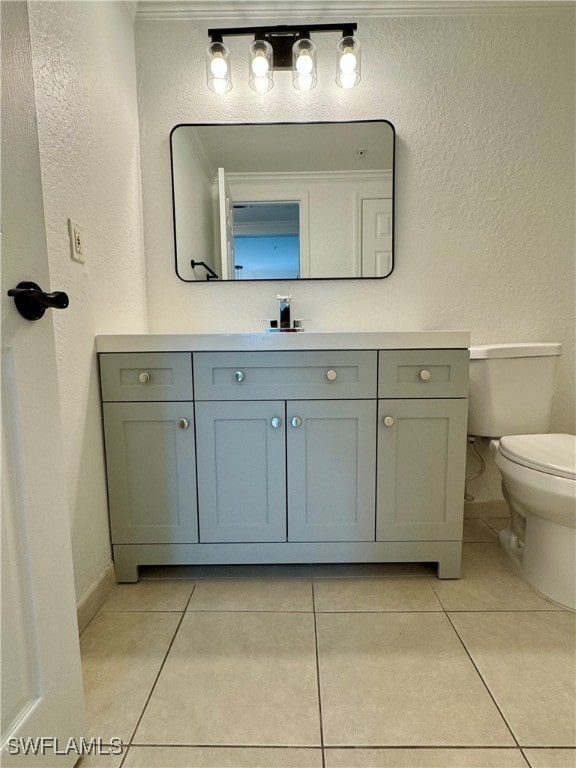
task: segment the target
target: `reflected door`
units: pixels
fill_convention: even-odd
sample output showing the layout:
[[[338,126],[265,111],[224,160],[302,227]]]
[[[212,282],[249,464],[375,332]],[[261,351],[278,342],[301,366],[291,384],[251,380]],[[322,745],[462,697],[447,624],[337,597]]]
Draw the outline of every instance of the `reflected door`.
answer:
[[[382,199],[362,199],[361,217],[362,221],[361,232],[361,276],[366,277],[385,277],[392,271],[392,199],[380,198]]]
[[[219,207],[220,229],[220,241],[222,265],[222,279],[227,280],[235,280],[234,259],[233,218],[233,203],[231,191],[226,179],[225,169],[219,166],[218,173]]]

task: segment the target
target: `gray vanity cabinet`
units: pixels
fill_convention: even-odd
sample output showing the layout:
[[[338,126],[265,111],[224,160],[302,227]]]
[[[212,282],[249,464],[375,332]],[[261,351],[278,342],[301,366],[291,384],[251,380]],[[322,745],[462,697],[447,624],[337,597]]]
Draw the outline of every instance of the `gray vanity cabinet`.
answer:
[[[198,490],[200,543],[265,542],[374,541],[375,521],[374,495],[375,487],[376,401],[345,401],[292,401],[200,402],[196,404],[196,424],[198,448]]]
[[[376,400],[338,400],[334,401],[288,401],[287,406],[288,515],[288,540],[293,542],[352,541],[375,541],[375,510]]]
[[[100,369],[112,544],[116,552],[118,547],[198,542],[195,439],[193,398],[192,357],[190,353],[142,353],[113,353],[100,355]],[[117,580],[134,580],[134,569],[128,569],[119,555],[114,555]]]
[[[176,402],[132,403],[104,403],[104,419],[112,543],[117,544],[130,544],[172,542],[198,542],[196,495],[194,417],[193,402]]]
[[[410,350],[388,350],[379,352],[379,367],[377,519],[376,535],[377,541],[461,541],[467,417],[468,367],[468,349],[414,349]]]
[[[201,353],[193,356],[196,397],[200,542],[342,542],[375,540],[376,369],[377,356],[374,351]]]
[[[285,401],[247,402],[200,402],[196,404],[196,422],[198,449],[198,485],[200,542],[286,542],[286,504]]]
[[[380,541],[401,541],[462,540],[462,483],[464,475],[467,404],[466,399],[425,399],[413,400],[391,399],[379,401],[378,414],[379,434],[377,516],[376,538]]]
[[[468,350],[463,348],[385,349],[321,349],[305,349],[173,352],[101,352],[100,363],[112,541],[117,581],[137,581],[139,565],[243,563],[380,562],[437,562],[440,578],[457,578],[460,574],[467,405]],[[259,336],[249,342],[260,347],[268,340]],[[292,343],[287,336],[276,341],[280,346]]]

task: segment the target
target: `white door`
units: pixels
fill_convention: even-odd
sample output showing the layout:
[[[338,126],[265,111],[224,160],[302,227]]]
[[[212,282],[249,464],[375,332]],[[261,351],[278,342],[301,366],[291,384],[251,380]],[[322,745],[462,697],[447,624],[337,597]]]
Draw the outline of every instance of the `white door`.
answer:
[[[362,223],[361,271],[362,277],[382,277],[388,275],[392,268],[392,199],[382,198],[378,199],[362,199],[361,219]]]
[[[52,317],[52,308],[37,322],[20,317],[6,291],[22,281],[32,281],[49,291],[49,279],[26,2],[2,3],[2,194],[0,199],[2,222],[2,297],[0,303],[2,322],[2,562],[2,638],[1,765],[6,766],[67,768],[79,759],[73,748],[65,755],[71,737],[78,743],[83,732],[83,698],[66,493]],[[25,755],[20,739],[28,740],[28,749],[39,753]]]
[[[223,167],[218,167],[219,206],[220,236],[222,266],[222,279],[227,280],[235,280],[234,257],[233,226],[233,201],[231,191],[226,179],[225,171]]]

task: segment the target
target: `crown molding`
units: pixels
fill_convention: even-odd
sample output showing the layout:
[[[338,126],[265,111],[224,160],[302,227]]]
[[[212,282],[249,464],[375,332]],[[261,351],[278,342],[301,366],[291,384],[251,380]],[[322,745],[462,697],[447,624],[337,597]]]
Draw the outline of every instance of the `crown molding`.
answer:
[[[575,0],[289,0],[198,0],[139,0],[136,18],[140,20],[211,20],[240,19],[312,17],[333,18],[351,17],[360,18],[402,16],[435,16],[558,12],[576,9]]]
[[[123,4],[125,9],[128,13],[130,17],[134,20],[136,16],[138,8],[138,0],[123,0]]]
[[[266,173],[260,172],[232,172],[226,171],[226,179],[231,184],[256,184],[276,186],[288,183],[335,182],[393,182],[393,171],[389,169],[381,170],[331,171],[319,171],[313,172],[297,171]]]

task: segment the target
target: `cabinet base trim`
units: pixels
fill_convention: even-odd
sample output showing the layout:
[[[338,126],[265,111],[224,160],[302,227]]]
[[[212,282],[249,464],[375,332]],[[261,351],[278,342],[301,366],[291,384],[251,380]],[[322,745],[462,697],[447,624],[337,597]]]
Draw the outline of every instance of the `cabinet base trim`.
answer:
[[[373,542],[281,543],[177,544],[120,544],[113,547],[116,582],[137,582],[139,565],[211,565],[234,564],[279,564],[378,562],[436,562],[438,579],[460,578],[462,545],[461,541],[412,541],[408,542]]]

